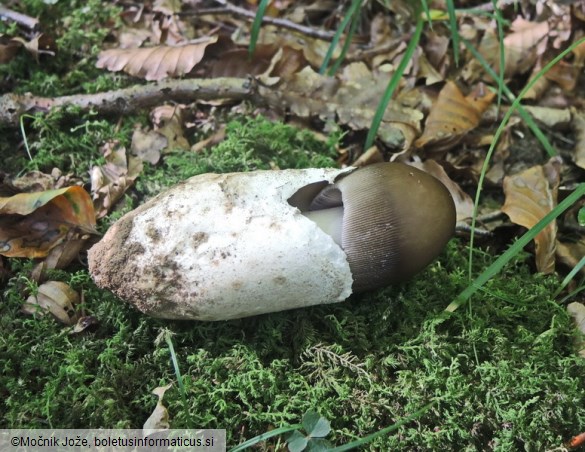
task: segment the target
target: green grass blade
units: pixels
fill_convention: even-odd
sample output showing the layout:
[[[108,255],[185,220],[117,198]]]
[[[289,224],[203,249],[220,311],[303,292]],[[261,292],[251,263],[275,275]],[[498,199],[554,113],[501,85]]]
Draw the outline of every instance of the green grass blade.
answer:
[[[246,449],[270,438],[276,436],[296,430],[302,429],[302,424],[297,424],[291,426],[281,427],[257,436],[246,441],[231,449],[230,452],[238,452]]]
[[[459,65],[459,47],[460,37],[458,33],[457,18],[453,0],[446,0],[446,4],[448,12],[449,20],[449,26],[451,34],[452,41],[453,47],[453,51],[455,66],[458,67]]]
[[[171,356],[171,360],[173,364],[174,371],[177,378],[179,388],[183,402],[185,407],[187,407],[187,402],[186,391],[183,383],[183,379],[180,370],[177,357],[174,348],[172,340],[172,334],[169,330],[165,330],[164,335],[165,342],[167,343]]]
[[[582,285],[570,293],[569,294],[559,301],[559,303],[563,304],[580,293],[581,292],[585,290],[585,285]]]
[[[575,191],[561,202],[532,228],[521,237],[504,253],[465,289],[453,302],[449,304],[445,310],[449,312],[455,311],[459,306],[465,302],[490,279],[495,275],[540,232],[552,221],[575,203],[583,196],[585,196],[585,183],[579,185]]]
[[[585,256],[584,256],[567,275],[564,279],[557,291],[555,293],[553,297],[555,298],[559,295],[575,276],[585,265]]]
[[[265,14],[266,9],[268,5],[269,0],[261,0],[258,6],[257,12],[252,25],[249,48],[249,56],[252,57],[254,53],[263,19]]]
[[[370,149],[374,141],[388,105],[402,77],[407,65],[411,60],[417,45],[419,43],[423,27],[423,19],[420,14],[416,14],[417,19],[416,28],[414,33],[400,62],[395,72],[392,76],[376,111],[364,145],[364,150]]]
[[[475,226],[479,203],[484,180],[486,175],[491,157],[496,147],[498,141],[512,115],[518,108],[524,96],[541,77],[576,47],[585,41],[585,36],[563,51],[541,69],[526,85],[512,104],[506,113],[496,132],[486,155],[481,171],[474,203],[474,207],[471,226],[471,230],[469,250],[469,265],[468,272],[470,283],[472,280],[472,272],[473,254],[475,234]],[[474,289],[471,293],[475,292]]]
[[[25,114],[24,114],[20,116],[19,121],[20,128],[25,148],[30,161],[32,162],[33,160],[32,155],[31,155],[26,132],[24,126],[24,118],[35,119],[35,117],[31,115]]]
[[[521,104],[518,104],[518,113],[544,148],[550,157],[557,155],[557,153],[544,134],[540,129],[529,113],[525,110]],[[499,76],[498,76],[485,59],[471,43],[465,39],[461,40],[467,48],[480,63],[484,69],[498,84],[502,89],[507,98],[512,102],[515,100],[515,96]]]
[[[402,426],[418,418],[432,407],[436,402],[436,400],[429,403],[418,410],[411,415],[392,425],[358,440],[349,443],[335,448],[329,449],[330,452],[340,452],[354,449],[364,445],[383,435],[386,435],[396,430]]]
[[[335,74],[339,68],[345,57],[350,47],[353,36],[354,35],[358,25],[360,16],[358,7],[352,16],[352,19],[349,31],[347,35],[342,49],[339,57],[328,71],[328,75],[331,76]],[[361,4],[361,0],[357,2]]]
[[[326,70],[333,55],[335,49],[339,43],[342,34],[345,29],[352,19],[354,15],[358,10],[361,5],[362,0],[353,0],[348,11],[337,30],[328,49],[322,64],[319,70],[319,74],[325,74]]]
[[[421,2],[422,8],[424,12],[428,23],[431,30],[433,30],[433,22],[428,4],[427,0],[421,0]]]

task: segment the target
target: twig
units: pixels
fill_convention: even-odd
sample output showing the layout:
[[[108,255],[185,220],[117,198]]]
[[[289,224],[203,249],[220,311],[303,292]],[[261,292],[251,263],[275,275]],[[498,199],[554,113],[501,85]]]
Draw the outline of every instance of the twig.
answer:
[[[263,19],[263,23],[293,30],[308,36],[323,40],[330,41],[333,39],[335,33],[312,28],[298,24],[285,19],[274,18],[265,16]],[[178,13],[182,16],[187,16],[213,14],[230,14],[246,18],[246,19],[251,20],[255,19],[255,14],[245,9],[234,5],[225,0],[214,0],[219,4],[223,6],[222,8],[209,8]]]
[[[476,220],[477,223],[487,223],[491,222],[496,221],[504,217],[504,213],[499,210],[487,213],[483,215],[478,216]],[[471,226],[463,221],[461,221],[456,223],[456,231],[462,233],[471,233]],[[490,231],[475,227],[475,235],[482,237],[488,237],[494,235]]]
[[[472,230],[471,226],[465,222],[461,221],[456,223],[456,232],[461,233],[469,234]],[[476,227],[475,230],[475,235],[479,237],[489,237],[493,235],[492,232],[482,229]]]
[[[30,17],[18,12],[11,10],[0,5],[0,18],[5,19],[11,20],[33,31],[37,31],[40,27],[39,21],[37,19]]]
[[[217,78],[213,79],[198,79],[176,80],[162,82],[145,85],[140,85],[114,91],[92,94],[82,94],[52,98],[38,97],[29,94],[19,95],[10,93],[0,97],[0,125],[17,125],[21,115],[30,112],[46,112],[54,108],[72,106],[78,106],[82,111],[94,110],[102,114],[127,114],[143,108],[151,107],[167,101],[182,102],[192,102],[198,100],[215,100],[219,99],[240,100],[257,97],[257,85],[253,79],[235,78]]]

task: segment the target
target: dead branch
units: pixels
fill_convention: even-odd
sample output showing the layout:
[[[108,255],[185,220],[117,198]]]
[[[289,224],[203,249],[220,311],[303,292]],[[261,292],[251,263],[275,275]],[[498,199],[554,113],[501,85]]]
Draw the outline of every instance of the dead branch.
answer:
[[[198,100],[242,100],[254,97],[256,90],[256,83],[253,79],[231,78],[216,78],[212,79],[197,79],[175,80],[136,86],[118,90],[93,94],[82,94],[51,98],[39,97],[30,94],[20,95],[10,93],[0,97],[0,125],[17,125],[21,115],[26,113],[47,112],[54,108],[73,106],[79,107],[83,111],[94,110],[101,114],[128,114],[144,108],[152,107],[167,102],[189,103]]]
[[[37,19],[30,17],[18,12],[9,9],[1,5],[0,6],[0,18],[4,18],[15,22],[33,31],[38,31],[39,27],[40,27],[39,22]]]
[[[285,19],[274,18],[265,16],[262,20],[263,23],[273,25],[278,27],[285,28],[298,32],[307,36],[323,40],[330,41],[334,38],[335,33],[312,28],[295,23]],[[214,0],[223,7],[221,8],[195,9],[196,10],[179,13],[182,16],[187,16],[213,14],[229,14],[242,17],[248,20],[254,20],[255,14],[243,8],[236,6],[225,0]]]

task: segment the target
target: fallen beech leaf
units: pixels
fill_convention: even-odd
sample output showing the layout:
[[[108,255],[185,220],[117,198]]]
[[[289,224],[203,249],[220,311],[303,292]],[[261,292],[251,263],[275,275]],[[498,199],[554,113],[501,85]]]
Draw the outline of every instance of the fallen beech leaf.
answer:
[[[111,71],[123,71],[131,75],[143,78],[150,81],[155,80],[161,80],[167,77],[178,77],[191,71],[195,65],[202,60],[207,46],[217,41],[217,37],[207,38],[202,42],[194,43],[173,47],[163,45],[149,48],[119,49],[113,49],[102,51],[99,56],[96,64],[96,68],[105,68]]]
[[[175,150],[181,150],[188,151],[190,147],[188,140],[184,137],[182,106],[170,105],[165,105],[155,108],[151,113],[151,118],[157,118],[153,122],[155,131],[165,137],[167,142],[166,146],[161,151],[168,152]]]
[[[38,291],[36,295],[29,296],[22,309],[24,313],[45,315],[49,313],[56,317],[58,320],[67,325],[72,325],[77,322],[78,316],[75,310],[75,305],[79,304],[79,295],[70,286],[65,283],[57,281],[48,281],[38,287]]]
[[[5,64],[11,61],[15,57],[19,50],[23,46],[21,42],[15,39],[10,39],[0,34],[0,64]]]
[[[20,192],[36,192],[54,189],[54,178],[50,175],[37,171],[32,171],[10,181],[11,185],[16,188]]]
[[[56,46],[55,42],[53,38],[45,34],[40,34],[34,38],[29,41],[26,41],[18,36],[12,39],[21,43],[35,58],[38,63],[39,60],[39,55],[44,54],[54,56],[56,51]]]
[[[549,32],[549,27],[547,22],[531,22],[518,17],[512,24],[511,29],[513,32],[504,38],[505,67],[504,74],[507,79],[517,73],[524,73],[531,69],[535,63],[538,55],[541,55],[545,51]],[[492,32],[487,32],[479,47],[480,52],[490,64],[496,73],[499,73],[499,41],[497,36]]]
[[[585,305],[577,302],[572,302],[567,306],[567,310],[574,320],[577,328],[579,332],[585,335]],[[585,358],[585,336],[579,340],[578,338],[577,346],[579,350],[579,355],[583,358]]]
[[[570,268],[574,268],[585,255],[585,236],[574,242],[565,242],[557,241],[556,255],[559,262]],[[585,268],[581,268],[580,274],[585,277]]]
[[[330,121],[347,125],[355,130],[367,130],[370,126],[380,99],[380,93],[386,89],[390,75],[383,73],[372,73],[364,63],[352,63],[344,68],[337,78],[321,75],[308,66],[285,81],[280,87],[281,96],[274,100],[282,110],[289,108],[296,115],[303,118],[316,115],[326,122]],[[407,150],[411,144],[411,138],[420,132],[420,122],[423,116],[420,111],[394,102],[386,110],[377,135],[389,148]],[[271,95],[272,90],[259,86],[259,93],[269,92],[267,96]]]
[[[134,129],[131,145],[131,151],[132,155],[139,158],[140,160],[148,162],[153,165],[156,165],[160,159],[161,151],[167,147],[169,142],[167,138],[157,131],[151,130],[143,131],[140,126]]]
[[[62,269],[68,266],[72,261],[78,257],[80,252],[85,244],[86,237],[79,239],[68,240],[52,248],[46,258],[36,264],[31,274],[31,279],[39,283],[45,279],[47,270],[54,269]]]
[[[274,46],[261,45],[256,47],[253,58],[250,58],[248,49],[234,49],[223,52],[220,57],[211,64],[209,76],[213,78],[222,77],[230,77],[243,78],[251,75],[256,76],[265,72],[270,65],[272,58],[278,49]]]
[[[433,150],[440,151],[448,150],[457,144],[467,132],[477,127],[483,113],[494,98],[494,94],[486,90],[474,92],[465,98],[454,82],[448,81],[442,89],[428,116],[422,136],[415,141],[415,145],[420,148],[427,146],[432,146]]]
[[[67,188],[31,193],[21,193],[8,198],[0,198],[0,254],[9,257],[21,257],[34,258],[45,257],[51,249],[67,240],[72,240],[84,234],[97,234],[95,227],[95,212],[89,195],[82,187],[73,186]]]
[[[567,108],[556,108],[533,106],[523,106],[524,110],[528,112],[534,119],[550,128],[557,130],[563,129],[571,123],[572,116],[570,110]]]
[[[376,163],[383,162],[384,160],[384,156],[376,146],[372,146],[357,159],[352,163],[352,166],[359,167],[365,166]]]
[[[162,402],[165,392],[172,386],[172,383],[165,386],[156,388],[151,392],[159,398],[156,406],[152,413],[144,424],[143,427],[143,433],[145,437],[162,429],[167,429],[170,427],[168,411]]]
[[[530,168],[518,174],[504,178],[503,187],[506,198],[502,211],[509,216],[512,222],[530,229],[557,205],[557,195],[560,176],[561,159],[552,157],[547,164]],[[555,264],[556,237],[557,229],[556,221],[553,221],[535,237],[536,253],[536,264],[538,271],[548,274],[554,272]]]
[[[64,176],[58,168],[53,168],[50,174],[46,174],[39,171],[32,171],[8,181],[9,188],[13,190],[13,194],[25,192],[37,192],[55,189],[59,189],[75,185],[82,185],[81,178],[73,177],[72,173]]]
[[[513,73],[519,72],[521,73],[525,72],[531,68],[535,61],[537,56],[542,54],[546,50],[547,38],[550,29],[549,28],[548,22],[532,22],[517,16],[511,26],[512,33],[504,38],[506,69],[512,68]]]
[[[102,166],[93,166],[90,172],[92,199],[93,199],[98,218],[105,216],[133,183],[143,169],[142,159],[131,156],[127,159],[125,147],[118,146],[118,142],[108,142],[102,147],[102,151],[106,160],[106,164]]]
[[[572,92],[576,86],[579,77],[582,72],[582,67],[574,65],[574,63],[561,60],[548,71],[544,74],[547,79],[556,83],[566,92]]]

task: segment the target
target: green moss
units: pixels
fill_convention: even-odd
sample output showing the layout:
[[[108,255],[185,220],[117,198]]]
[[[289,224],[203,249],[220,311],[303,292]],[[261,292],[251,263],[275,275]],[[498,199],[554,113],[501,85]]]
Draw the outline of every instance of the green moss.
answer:
[[[54,2],[54,4],[37,0],[25,0],[19,11],[39,19],[46,34],[55,41],[56,56],[42,55],[38,58],[23,50],[8,64],[0,65],[0,87],[3,82],[11,86],[11,91],[18,93],[30,92],[40,96],[56,96],[69,94],[94,92],[122,87],[131,83],[129,78],[113,74],[104,74],[103,70],[95,68],[96,57],[103,46],[103,41],[113,28],[120,26],[120,9],[111,3],[98,0],[79,1],[73,0]]]
[[[186,407],[176,384],[164,398],[174,427],[226,428],[231,445],[281,425],[298,423],[306,410],[314,409],[331,421],[333,431],[328,439],[341,444],[393,424],[435,398],[439,402],[418,420],[401,428],[398,434],[379,439],[371,447],[378,450],[449,449],[541,449],[553,447],[580,431],[585,420],[585,361],[575,356],[573,326],[563,307],[548,299],[556,280],[531,274],[527,266],[517,262],[506,274],[492,281],[470,306],[447,318],[441,311],[466,283],[459,268],[464,268],[462,249],[454,241],[438,262],[408,284],[353,298],[348,302],[218,323],[198,322],[165,322],[147,318],[106,292],[96,289],[85,270],[59,275],[85,294],[85,311],[100,321],[95,330],[75,335],[51,319],[24,317],[18,310],[31,285],[21,276],[14,278],[6,291],[0,317],[2,336],[0,390],[0,426],[105,427],[140,427],[157,402],[150,392],[156,386],[176,381],[167,346],[154,343],[163,326],[171,331],[188,398]]]
[[[100,151],[101,146],[107,141],[117,139],[123,144],[129,144],[133,122],[128,120],[122,127],[118,127],[113,121],[97,117],[91,113],[81,114],[77,108],[72,107],[64,110],[56,110],[46,115],[41,114],[27,115],[23,118],[23,128],[29,148],[32,160],[28,159],[27,151],[23,149],[19,152],[13,152],[14,141],[7,141],[0,144],[0,155],[4,156],[4,161],[3,169],[16,174],[22,171],[39,170],[46,173],[51,173],[52,168],[58,168],[65,174],[74,174],[86,180],[90,168],[97,164],[103,164],[103,158]],[[19,131],[13,130],[6,133],[15,139],[19,139]],[[138,116],[135,121],[140,121]]]
[[[161,189],[170,186],[195,175],[212,172],[220,173],[259,170],[314,167],[336,167],[336,146],[340,138],[340,134],[332,134],[327,142],[319,141],[313,133],[295,128],[278,121],[272,122],[260,116],[255,118],[239,117],[229,122],[226,129],[226,139],[213,148],[200,154],[183,152],[176,152],[165,156],[161,166],[155,167],[149,166],[145,168],[145,173],[137,182],[138,191],[148,196],[158,193]]]
[[[76,264],[69,269],[52,272],[50,277],[67,282],[84,295],[83,312],[96,318],[99,324],[77,335],[48,317],[31,317],[20,314],[20,305],[37,287],[27,278],[33,263],[11,259],[14,276],[3,290],[3,302],[0,306],[0,427],[140,427],[157,403],[151,389],[176,380],[167,343],[155,341],[164,328],[171,330],[185,389],[184,400],[176,384],[164,395],[173,427],[226,428],[230,446],[279,426],[298,423],[307,410],[314,409],[331,421],[333,432],[326,438],[339,445],[394,424],[434,399],[433,408],[392,435],[377,439],[371,446],[373,450],[458,449],[538,450],[555,447],[582,430],[585,420],[585,361],[577,357],[573,343],[574,329],[564,307],[549,299],[557,284],[555,279],[531,274],[522,254],[467,305],[448,318],[442,310],[465,285],[466,251],[454,240],[438,261],[410,283],[351,298],[348,302],[218,323],[160,321],[146,317],[93,284],[86,270]],[[204,172],[335,165],[335,136],[330,144],[317,141],[311,134],[257,117],[230,123],[226,141],[207,153],[171,153],[157,166],[146,166],[134,190],[126,195],[118,210],[100,222],[103,231],[120,215],[174,182]],[[41,166],[63,165],[81,175],[95,158],[99,141],[115,133],[105,121],[84,117],[73,128],[69,118],[56,116],[37,119],[34,154],[38,164],[41,156],[48,161]],[[477,252],[476,267],[483,268],[493,260],[489,252]],[[75,143],[66,142],[65,129],[75,136]]]

